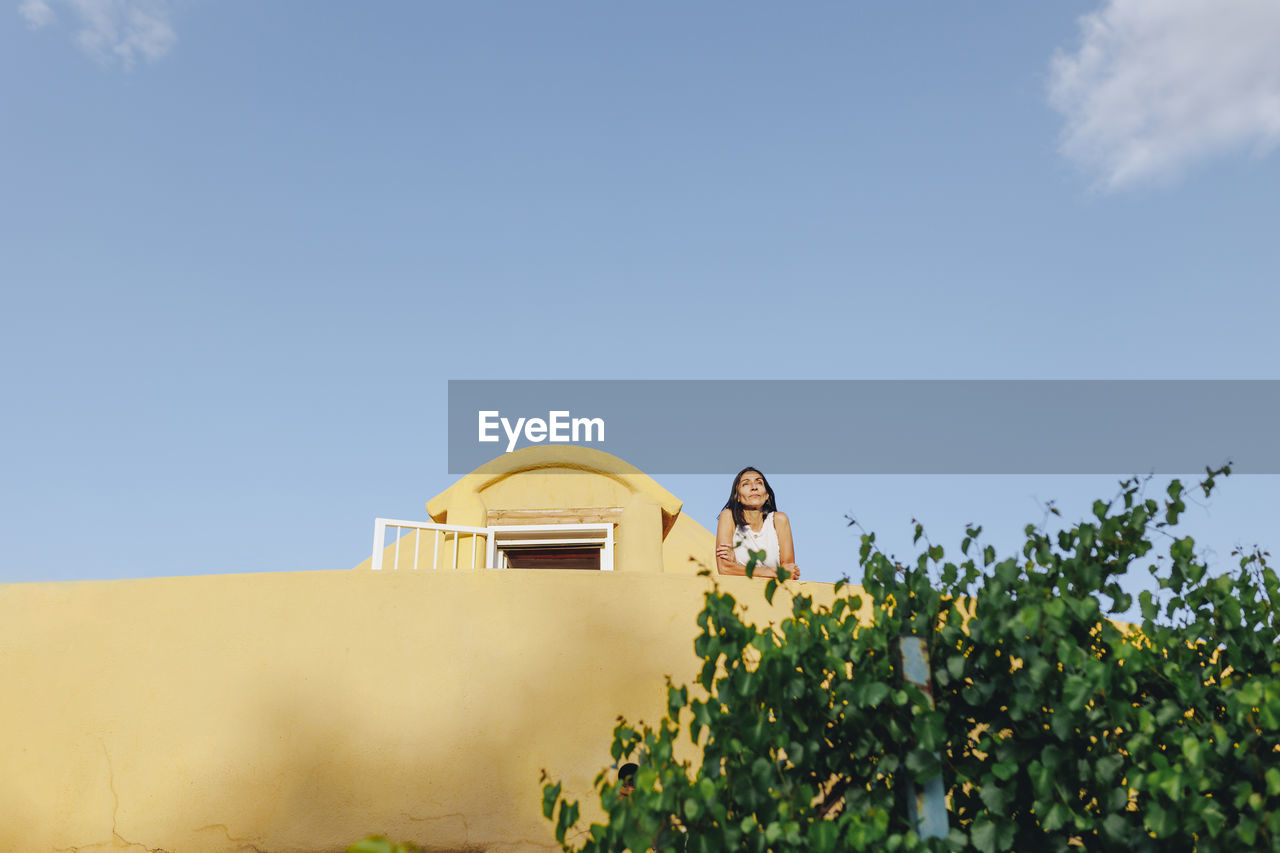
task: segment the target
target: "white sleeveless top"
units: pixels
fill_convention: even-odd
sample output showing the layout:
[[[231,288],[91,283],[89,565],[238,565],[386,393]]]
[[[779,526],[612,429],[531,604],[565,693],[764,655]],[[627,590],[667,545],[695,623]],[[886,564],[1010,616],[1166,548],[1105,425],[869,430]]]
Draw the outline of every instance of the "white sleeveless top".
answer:
[[[749,524],[735,527],[734,550],[735,560],[745,566],[750,558],[749,551],[765,551],[765,559],[759,565],[774,569],[778,568],[780,560],[780,546],[774,522],[775,512],[769,512],[760,531],[753,531]]]

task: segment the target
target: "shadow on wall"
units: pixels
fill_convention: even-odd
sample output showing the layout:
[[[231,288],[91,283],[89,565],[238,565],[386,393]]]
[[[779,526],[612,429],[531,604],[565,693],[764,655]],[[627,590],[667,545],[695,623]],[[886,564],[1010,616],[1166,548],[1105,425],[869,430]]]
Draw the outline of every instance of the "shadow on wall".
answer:
[[[533,851],[558,849],[541,811],[539,772],[544,767],[582,796],[605,765],[615,717],[657,719],[665,709],[664,673],[688,683],[697,672],[691,646],[706,580],[689,576],[484,571],[421,574],[305,573],[188,578],[72,585],[57,603],[41,592],[0,604],[36,612],[14,629],[36,641],[0,661],[6,683],[29,683],[32,702],[19,714],[0,712],[10,731],[31,731],[27,744],[0,746],[0,757],[14,769],[0,813],[0,846],[17,850],[112,844],[181,851],[339,851],[371,833],[417,843],[431,850]]]
[[[645,606],[602,606],[634,597],[602,595],[599,581],[564,572],[564,576],[487,575],[489,588],[475,614],[458,613],[458,596],[444,594],[417,619],[417,608],[405,607],[406,629],[371,640],[358,629],[332,635],[323,650],[331,680],[262,684],[259,696],[270,697],[244,750],[240,779],[229,780],[236,794],[267,779],[277,780],[265,794],[254,823],[272,828],[271,836],[299,847],[377,833],[439,849],[555,850],[549,824],[541,817],[539,773],[546,766],[584,791],[607,763],[610,731],[619,712],[634,716],[661,714],[665,695],[663,673],[695,669],[690,647],[703,585],[689,584],[691,606],[656,618]],[[428,586],[471,589],[464,576]],[[661,650],[663,654],[636,655],[635,649]],[[274,766],[253,766],[272,755]],[[637,587],[626,578],[614,587]]]

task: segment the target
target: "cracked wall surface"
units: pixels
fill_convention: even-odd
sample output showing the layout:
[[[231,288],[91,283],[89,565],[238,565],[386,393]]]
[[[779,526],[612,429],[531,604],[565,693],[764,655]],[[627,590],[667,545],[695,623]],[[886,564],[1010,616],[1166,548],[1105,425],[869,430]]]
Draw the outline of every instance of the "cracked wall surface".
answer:
[[[550,826],[541,816],[539,772],[545,766],[573,795],[586,798],[595,776],[609,763],[608,742],[617,715],[654,720],[665,710],[664,673],[689,683],[697,673],[691,647],[707,579],[682,575],[567,572],[500,572],[480,570],[431,573],[307,572],[0,586],[0,724],[6,734],[0,745],[0,851],[165,851],[169,853],[332,853],[373,832],[439,849],[520,853],[556,849]],[[741,601],[759,601],[747,579],[719,579]],[[782,618],[787,606],[780,595],[774,610],[752,603],[757,618]],[[806,592],[829,596],[830,586],[806,583]]]

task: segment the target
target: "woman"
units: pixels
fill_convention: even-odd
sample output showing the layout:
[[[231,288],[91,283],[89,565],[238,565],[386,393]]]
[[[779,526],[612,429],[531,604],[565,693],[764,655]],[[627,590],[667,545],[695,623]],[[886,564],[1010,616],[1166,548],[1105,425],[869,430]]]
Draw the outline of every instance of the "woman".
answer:
[[[753,567],[754,577],[776,578],[779,567],[786,570],[792,579],[799,579],[799,572],[795,560],[791,528],[788,517],[777,510],[773,492],[763,474],[755,468],[744,468],[734,479],[729,499],[719,516],[716,554],[718,572],[728,575],[744,575],[751,551],[763,551],[766,556]]]

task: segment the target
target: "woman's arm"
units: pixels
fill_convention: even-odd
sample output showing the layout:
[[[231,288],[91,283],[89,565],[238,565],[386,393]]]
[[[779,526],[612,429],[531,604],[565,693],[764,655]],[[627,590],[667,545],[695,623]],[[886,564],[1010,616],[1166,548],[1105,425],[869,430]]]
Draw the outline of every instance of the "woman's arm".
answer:
[[[795,562],[795,554],[791,527],[788,516],[781,512],[774,512],[774,523],[779,543],[779,566],[790,573],[790,579],[798,580],[800,576],[799,570]]]
[[[729,509],[723,509],[718,520],[716,548],[716,560],[718,572],[725,575],[746,576],[746,566],[736,561],[733,541],[735,533],[735,526],[732,513]],[[753,570],[753,577],[776,577],[776,570],[763,565],[757,565]]]

